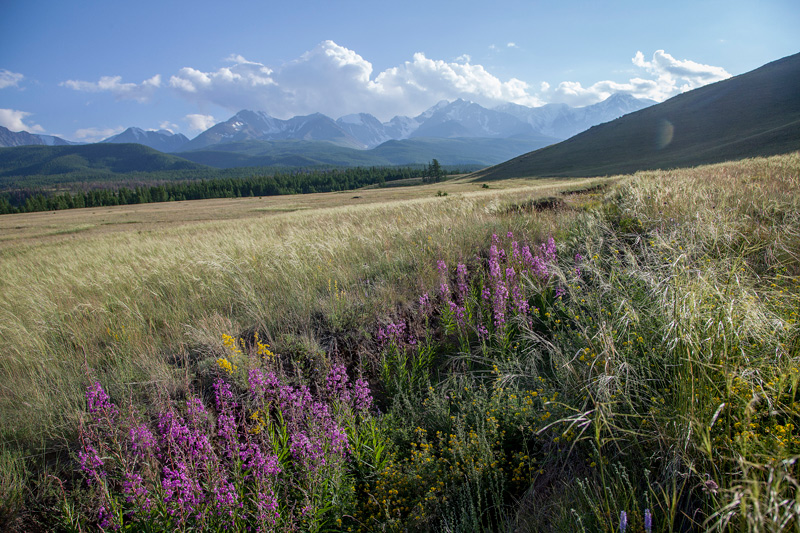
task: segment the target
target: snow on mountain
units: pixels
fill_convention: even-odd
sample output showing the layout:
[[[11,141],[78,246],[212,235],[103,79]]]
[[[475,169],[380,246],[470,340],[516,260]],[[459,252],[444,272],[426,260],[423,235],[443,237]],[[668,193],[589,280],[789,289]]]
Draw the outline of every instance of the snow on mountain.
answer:
[[[339,118],[336,122],[338,126],[363,145],[364,148],[372,148],[394,138],[387,131],[386,125],[381,123],[377,118],[370,114],[362,113],[343,116]]]
[[[530,126],[518,118],[503,112],[487,109],[475,103],[459,99],[446,105],[437,104],[436,109],[431,113],[426,112],[428,118],[412,133],[411,137],[508,137],[535,133]]]
[[[387,136],[396,140],[409,138],[414,131],[420,126],[420,122],[417,119],[405,116],[395,116],[387,123],[383,124]]]
[[[305,116],[296,116],[286,120],[276,119],[262,112],[243,110],[227,121],[219,123],[197,136],[185,146],[184,150],[200,149],[217,144],[253,140],[273,141],[284,140],[303,140],[328,141],[338,145],[362,148],[366,146],[329,117],[319,113]]]
[[[627,114],[657,103],[651,100],[638,99],[627,93],[615,93],[603,101],[589,106],[574,108],[564,104],[548,104],[540,107],[532,108],[509,103],[493,108],[498,111],[510,114],[528,123],[537,132],[554,137],[566,139],[586,130],[595,125],[613,120]]]

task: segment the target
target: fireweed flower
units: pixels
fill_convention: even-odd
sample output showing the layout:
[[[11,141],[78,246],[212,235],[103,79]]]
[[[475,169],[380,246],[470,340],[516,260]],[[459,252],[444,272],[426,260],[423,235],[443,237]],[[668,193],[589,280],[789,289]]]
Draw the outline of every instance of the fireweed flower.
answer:
[[[252,479],[260,481],[265,481],[277,475],[282,471],[277,456],[269,454],[264,454],[260,447],[256,444],[251,442],[245,444],[240,452],[240,458],[242,461],[242,468],[247,474],[247,479]]]
[[[177,461],[174,469],[165,464],[162,474],[162,488],[164,492],[164,501],[167,505],[169,514],[177,517],[182,523],[201,504],[204,494],[199,482],[191,476],[191,471],[183,461]]]
[[[90,444],[85,444],[84,449],[78,452],[78,456],[81,469],[87,478],[87,482],[90,486],[93,481],[98,481],[102,478],[106,478],[106,473],[104,469],[105,464],[96,448]]]
[[[85,395],[87,400],[87,406],[89,413],[113,419],[118,412],[117,407],[111,404],[109,396],[104,390],[102,386],[99,382],[95,382],[88,387]]]
[[[274,526],[280,516],[277,510],[278,508],[278,502],[273,492],[271,490],[270,493],[258,492],[257,507],[258,513],[257,518],[259,522]]]
[[[503,279],[503,274],[500,265],[499,253],[496,245],[492,245],[489,252],[489,268],[490,280],[492,287],[493,301],[492,299],[494,322],[495,326],[499,328],[505,324],[506,303],[508,296],[508,291],[505,283]]]
[[[345,365],[340,364],[338,365],[333,365],[326,379],[328,394],[332,397],[337,397],[346,402],[350,402],[350,392],[347,387],[348,381],[348,377]]]
[[[139,504],[144,511],[147,512],[151,510],[153,506],[153,502],[149,497],[149,493],[144,484],[142,477],[137,473],[125,473],[125,480],[123,483],[123,492],[126,496],[126,502],[130,504],[135,502]]]
[[[429,296],[427,292],[426,292],[421,295],[419,299],[419,303],[420,309],[422,314],[426,316],[430,314],[431,310],[431,306]]]
[[[359,411],[368,411],[372,404],[372,397],[368,382],[362,379],[357,379],[354,384],[353,389],[353,401],[355,409]]]
[[[107,510],[105,505],[100,507],[98,514],[98,524],[101,529],[106,529],[111,528],[115,530],[120,528],[118,525],[114,523],[114,517],[112,513],[108,510]]]
[[[129,433],[129,437],[134,451],[134,455],[140,458],[144,458],[149,451],[153,450],[156,446],[156,437],[148,427],[143,423],[130,428]]]

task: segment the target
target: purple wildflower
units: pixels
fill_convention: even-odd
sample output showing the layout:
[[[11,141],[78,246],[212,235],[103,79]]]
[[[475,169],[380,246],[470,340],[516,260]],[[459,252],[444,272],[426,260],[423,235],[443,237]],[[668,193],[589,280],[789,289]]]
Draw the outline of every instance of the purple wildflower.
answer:
[[[104,469],[105,465],[97,450],[90,444],[86,444],[84,450],[78,452],[78,456],[81,469],[87,477],[87,483],[91,485],[93,481],[98,481],[102,478],[106,477],[106,473]]]
[[[108,417],[109,418],[114,418],[117,413],[117,408],[111,403],[108,395],[104,390],[102,386],[99,382],[95,382],[87,388],[86,397],[88,411],[92,414],[96,414]]]
[[[354,384],[353,391],[354,408],[359,411],[368,411],[372,404],[372,397],[368,382],[362,379],[357,379]]]
[[[340,364],[338,365],[333,365],[326,379],[328,394],[333,397],[337,397],[345,402],[349,402],[350,398],[350,392],[347,387],[348,381],[348,377],[345,365]]]
[[[625,533],[628,524],[627,515],[626,511],[621,511],[620,516],[620,533]]]
[[[648,509],[645,509],[644,516],[644,524],[645,532],[647,533],[651,533],[652,529],[652,516],[651,512],[648,507]]]
[[[178,517],[181,522],[199,506],[203,498],[203,492],[198,481],[191,476],[191,472],[184,461],[177,461],[174,469],[167,465],[163,467],[162,487],[164,494],[164,501],[168,506],[168,512],[172,515]]]
[[[420,308],[423,315],[429,315],[431,311],[431,306],[429,296],[427,291],[420,296],[419,301]]]
[[[102,529],[106,529],[110,528],[116,530],[120,527],[115,523],[114,516],[106,507],[105,504],[99,508],[98,513],[98,526]]]
[[[252,479],[264,481],[278,474],[282,471],[277,456],[269,454],[265,455],[259,446],[253,443],[247,443],[240,452],[240,457],[242,461],[242,469],[248,473],[247,479]]]
[[[261,492],[258,493],[257,504],[258,515],[257,517],[259,522],[274,526],[280,516],[277,510],[278,508],[278,502],[274,494],[271,490],[269,494]]]
[[[125,480],[123,483],[123,492],[126,496],[126,502],[130,504],[135,502],[139,504],[146,513],[152,509],[153,503],[149,497],[148,491],[144,484],[142,477],[136,473],[125,473]]]
[[[135,455],[140,458],[143,458],[147,455],[148,451],[154,449],[156,445],[156,439],[152,431],[148,428],[146,424],[142,423],[129,429],[129,435]]]

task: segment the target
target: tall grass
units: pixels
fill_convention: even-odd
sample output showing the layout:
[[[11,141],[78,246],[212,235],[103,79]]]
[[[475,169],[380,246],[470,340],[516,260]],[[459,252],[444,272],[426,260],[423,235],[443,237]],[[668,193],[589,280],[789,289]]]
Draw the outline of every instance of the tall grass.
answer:
[[[144,405],[154,402],[161,390],[182,391],[200,369],[210,366],[224,349],[220,335],[259,332],[286,359],[302,359],[335,350],[356,359],[363,357],[350,332],[361,335],[389,309],[404,307],[435,274],[435,257],[455,258],[479,246],[498,223],[515,230],[545,233],[555,217],[531,221],[526,217],[508,218],[503,214],[510,203],[554,193],[552,185],[378,204],[293,212],[260,219],[229,220],[172,227],[162,231],[130,231],[70,238],[53,243],[43,238],[4,248],[0,260],[0,336],[3,340],[3,356],[0,360],[0,414],[2,443],[42,465],[67,458],[54,452],[72,449],[84,404],[84,388],[89,379],[101,381],[114,398],[126,397],[132,389],[136,400]]]
[[[369,379],[379,411],[365,431],[347,431],[355,461],[335,478],[348,480],[333,499],[343,504],[317,524],[368,531],[621,531],[776,531],[800,529],[797,456],[800,452],[800,325],[800,153],[690,169],[642,173],[623,179],[605,195],[564,196],[562,201],[537,201],[554,190],[489,192],[366,207],[290,213],[263,220],[231,221],[144,234],[125,233],[88,241],[77,235],[72,246],[34,245],[4,253],[0,326],[7,356],[1,361],[4,462],[18,466],[3,481],[35,476],[43,463],[19,460],[20,455],[74,446],[85,408],[85,385],[100,380],[113,399],[152,413],[159,399],[205,395],[212,419],[223,414],[212,406],[211,384],[236,337],[246,351],[268,341],[286,383],[318,389],[335,363]],[[37,516],[59,515],[63,524],[97,524],[76,489],[86,481],[62,478],[63,482],[27,482],[30,491],[56,487]],[[533,253],[529,264],[519,258],[526,244]],[[261,365],[242,358],[240,371]],[[545,245],[553,236],[556,255]]]

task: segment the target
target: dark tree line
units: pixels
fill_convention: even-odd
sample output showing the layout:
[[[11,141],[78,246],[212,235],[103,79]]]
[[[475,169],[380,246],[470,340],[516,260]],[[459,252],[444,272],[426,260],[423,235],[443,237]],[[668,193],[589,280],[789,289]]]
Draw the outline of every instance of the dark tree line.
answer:
[[[110,189],[89,190],[76,192],[48,193],[42,190],[24,189],[0,194],[0,214],[56,210],[86,207],[93,207],[214,198],[229,198],[253,196],[268,196],[349,190],[371,185],[381,186],[390,181],[427,176],[431,169],[427,168],[410,168],[361,167],[331,170],[299,171],[247,177],[205,179]],[[440,178],[446,173],[437,165]]]

